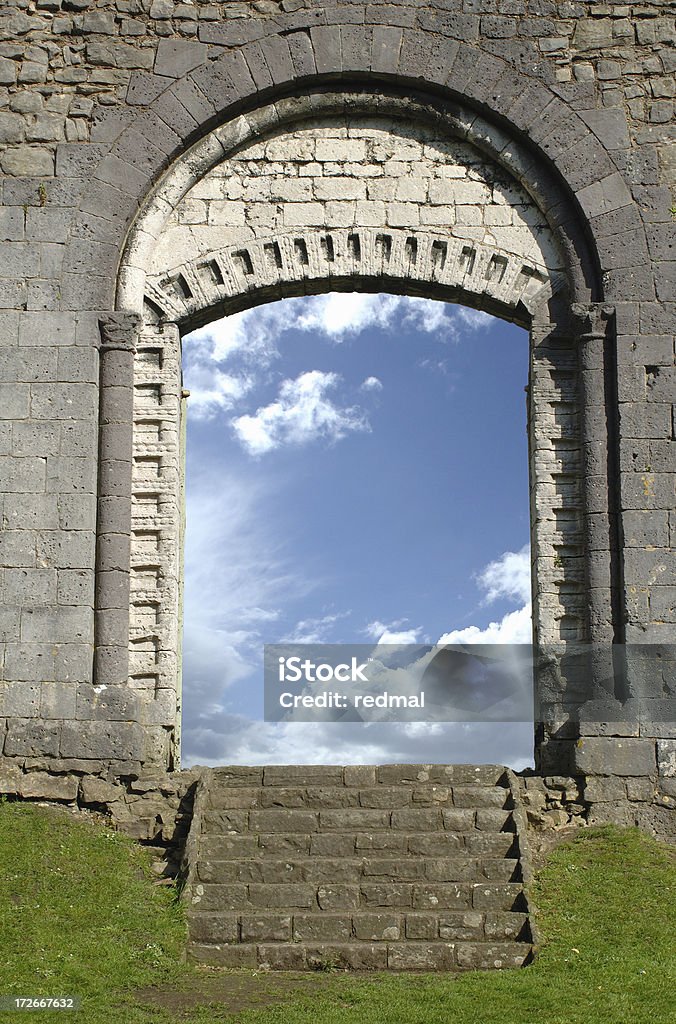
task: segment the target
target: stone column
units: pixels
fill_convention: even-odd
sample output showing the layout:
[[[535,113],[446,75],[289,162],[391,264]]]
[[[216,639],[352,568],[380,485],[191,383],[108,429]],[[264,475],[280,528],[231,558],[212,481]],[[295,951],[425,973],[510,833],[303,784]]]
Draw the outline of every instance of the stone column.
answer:
[[[600,304],[573,305],[572,311],[579,356],[583,450],[584,520],[589,649],[584,660],[586,679],[586,700],[580,708],[579,728],[581,736],[595,736],[602,733],[631,734],[633,730],[625,720],[625,709],[627,669],[623,646],[624,632],[622,610],[618,603],[622,592],[619,534],[619,508],[618,421],[617,382],[614,341],[614,307]]]
[[[618,593],[616,576],[618,571],[618,481],[619,466],[615,465],[617,434],[617,401],[611,339],[609,333],[614,315],[614,307],[597,303],[587,305],[575,304],[572,308],[574,327],[579,356],[584,507],[584,523],[588,624],[588,639],[595,644],[609,645],[622,640],[622,623],[616,604]]]
[[[127,686],[129,669],[129,601],[134,377],[134,359],[141,318],[135,313],[117,312],[100,317],[100,417],[96,572],[94,680],[97,686]]]

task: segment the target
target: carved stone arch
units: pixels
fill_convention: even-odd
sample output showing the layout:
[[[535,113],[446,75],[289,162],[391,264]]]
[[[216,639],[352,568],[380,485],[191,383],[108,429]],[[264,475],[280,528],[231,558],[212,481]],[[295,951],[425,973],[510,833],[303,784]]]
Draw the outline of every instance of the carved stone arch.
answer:
[[[385,226],[381,228],[324,228],[306,229],[286,235],[258,238],[242,245],[227,246],[180,265],[168,275],[147,279],[144,299],[159,318],[194,327],[270,299],[329,291],[354,291],[357,280],[360,290],[414,293],[420,289],[428,296],[495,312],[526,327],[537,309],[565,286],[565,274],[555,271],[550,275],[530,261],[518,258],[515,254],[468,239],[453,239],[441,233],[404,230]]]
[[[218,127],[192,145],[149,191],[126,238],[118,272],[117,308],[140,309],[145,283],[145,274],[158,239],[169,216],[190,189],[219,163],[238,153],[248,144],[271,133],[289,130],[306,120],[322,117],[377,114],[397,118],[407,123],[424,122],[453,138],[467,143],[484,154],[527,192],[555,237],[561,258],[557,269],[567,280],[571,301],[583,302],[600,299],[602,291],[597,255],[573,197],[542,156],[538,157],[517,135],[510,135],[493,120],[466,106],[428,94],[411,97],[381,87],[348,91],[343,88],[297,94],[249,111]]]
[[[132,74],[125,115],[121,120],[116,110],[102,107],[94,124],[91,140],[108,150],[91,172],[65,251],[61,308],[108,308],[125,237],[137,217],[140,197],[146,197],[186,149],[222,124],[244,113],[255,116],[262,103],[287,98],[291,101],[317,87],[370,83],[374,91],[397,90],[406,99],[413,99],[419,90],[469,105],[473,116],[486,114],[501,135],[506,158],[516,145],[527,150],[520,167],[532,182],[549,173],[559,193],[548,205],[573,253],[589,243],[595,267],[614,268],[617,262],[607,217],[620,208],[627,228],[638,240],[623,257],[617,288],[612,268],[606,275],[603,293],[591,282],[584,258],[569,261],[586,275],[591,293],[577,296],[579,301],[650,298],[641,268],[647,251],[644,225],[620,170],[605,142],[604,124],[597,111],[579,111],[562,97],[549,63],[538,69],[538,77],[477,43],[462,42],[441,21],[428,29],[375,24],[332,24],[330,12],[321,11],[319,25],[310,10],[251,26],[252,40],[239,29],[216,25],[214,42],[223,48],[217,58],[205,55],[201,64],[174,80],[145,72]],[[93,256],[84,267],[79,254],[86,241]],[[101,207],[113,216],[102,235]],[[636,268],[627,292],[627,268]],[[561,201],[566,189],[573,202]]]

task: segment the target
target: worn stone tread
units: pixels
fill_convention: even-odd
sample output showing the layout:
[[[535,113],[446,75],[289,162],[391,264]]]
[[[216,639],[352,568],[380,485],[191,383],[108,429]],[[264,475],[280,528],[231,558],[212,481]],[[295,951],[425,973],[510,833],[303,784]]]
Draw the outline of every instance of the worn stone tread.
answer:
[[[354,942],[338,943],[203,944],[192,944],[189,958],[195,962],[225,967],[262,967],[285,970],[325,970],[338,969],[351,970],[460,971],[474,969],[501,969],[525,966],[533,956],[530,944],[515,942],[476,943],[409,940],[405,942],[375,944]]]

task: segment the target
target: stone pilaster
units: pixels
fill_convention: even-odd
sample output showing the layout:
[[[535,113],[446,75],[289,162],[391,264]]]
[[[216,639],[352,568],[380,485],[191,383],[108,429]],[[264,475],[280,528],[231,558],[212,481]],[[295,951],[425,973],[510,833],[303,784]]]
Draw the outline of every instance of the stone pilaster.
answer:
[[[573,304],[572,318],[578,352],[580,379],[580,407],[583,444],[582,451],[582,471],[584,502],[583,522],[586,553],[585,568],[587,593],[588,639],[595,644],[611,645],[622,640],[622,621],[617,607],[619,566],[618,555],[618,467],[612,463],[614,442],[617,436],[614,362],[612,358],[614,319],[614,308],[606,304]]]
[[[96,582],[96,642],[94,671],[96,685],[126,686],[128,681],[129,657],[129,599],[134,373],[134,358],[141,319],[136,313],[116,312],[100,318],[100,419]]]

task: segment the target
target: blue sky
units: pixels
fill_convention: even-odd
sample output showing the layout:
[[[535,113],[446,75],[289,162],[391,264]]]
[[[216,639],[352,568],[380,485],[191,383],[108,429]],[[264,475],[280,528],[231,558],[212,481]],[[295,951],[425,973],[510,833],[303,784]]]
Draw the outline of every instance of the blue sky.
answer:
[[[184,338],[184,383],[189,389],[183,727],[183,763],[325,763],[498,761],[520,767],[531,762],[532,726],[527,723],[481,724],[435,723],[262,723],[262,644],[281,642],[530,642],[529,527],[525,393],[528,347],[526,331],[464,307],[394,295],[336,294],[286,300],[234,315]]]

